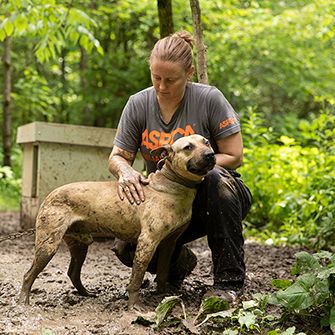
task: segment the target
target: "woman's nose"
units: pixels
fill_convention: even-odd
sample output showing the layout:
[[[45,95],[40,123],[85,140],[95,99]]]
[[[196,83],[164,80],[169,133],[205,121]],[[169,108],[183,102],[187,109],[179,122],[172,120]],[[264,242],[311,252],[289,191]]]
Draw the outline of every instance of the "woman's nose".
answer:
[[[161,80],[159,86],[160,90],[164,90],[166,87],[167,86],[164,80]]]

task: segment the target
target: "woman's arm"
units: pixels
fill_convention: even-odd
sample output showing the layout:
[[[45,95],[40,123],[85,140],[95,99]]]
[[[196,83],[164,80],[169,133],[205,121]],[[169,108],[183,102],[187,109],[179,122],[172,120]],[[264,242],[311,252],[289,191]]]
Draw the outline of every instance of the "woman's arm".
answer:
[[[218,148],[218,152],[216,155],[216,164],[225,168],[232,169],[236,169],[242,165],[243,157],[243,143],[241,134],[242,133],[238,132],[225,138],[216,141]]]
[[[118,194],[121,200],[124,200],[124,194],[132,205],[135,201],[137,205],[145,200],[142,184],[148,184],[148,181],[139,172],[132,168],[132,165],[136,157],[136,153],[133,153],[122,149],[115,145],[114,146],[110,155],[108,164],[109,170],[118,180]]]

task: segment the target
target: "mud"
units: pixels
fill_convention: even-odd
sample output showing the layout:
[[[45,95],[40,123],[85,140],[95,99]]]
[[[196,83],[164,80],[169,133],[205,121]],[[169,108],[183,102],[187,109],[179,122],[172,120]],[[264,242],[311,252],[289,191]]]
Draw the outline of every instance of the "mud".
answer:
[[[141,290],[141,297],[144,307],[144,311],[127,311],[127,299],[126,290],[131,270],[123,265],[114,255],[111,249],[112,241],[103,241],[94,243],[90,246],[87,258],[82,271],[82,280],[88,289],[95,292],[96,297],[82,297],[77,294],[66,274],[70,259],[69,253],[64,243],[56,255],[36,280],[33,287],[30,306],[20,306],[17,302],[23,276],[30,266],[32,261],[34,246],[34,235],[22,237],[18,239],[0,242],[0,334],[41,334],[46,335],[59,334],[63,335],[82,334],[116,334],[120,335],[163,334],[178,334],[172,329],[157,330],[132,323],[138,315],[150,318],[153,314],[156,307],[163,297],[156,294],[155,289],[154,277],[149,274],[146,275],[148,286]],[[247,277],[245,290],[243,298],[247,299],[251,297],[253,293],[271,291],[271,280],[277,278],[289,278],[291,268],[296,250],[288,248],[278,248],[271,246],[263,246],[247,241],[245,248],[247,267]],[[198,259],[198,265],[179,290],[170,290],[169,295],[180,295],[185,305],[187,317],[191,319],[197,314],[203,294],[212,283],[210,253],[205,239],[200,239],[190,244]],[[5,234],[19,230],[19,215],[15,213],[0,213],[0,235]]]

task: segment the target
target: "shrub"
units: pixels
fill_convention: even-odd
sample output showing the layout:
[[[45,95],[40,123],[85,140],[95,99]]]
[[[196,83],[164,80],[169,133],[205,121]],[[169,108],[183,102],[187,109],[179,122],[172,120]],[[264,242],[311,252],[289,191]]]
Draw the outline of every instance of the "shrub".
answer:
[[[335,116],[327,112],[323,113],[311,122],[300,121],[301,132],[300,144],[296,139],[283,135],[276,135],[263,125],[259,117],[252,111],[247,121],[244,125],[244,133],[246,137],[245,162],[241,170],[245,182],[250,188],[254,198],[254,203],[247,218],[248,231],[250,235],[260,237],[264,240],[270,238],[274,241],[279,241],[278,237],[292,244],[302,244],[317,249],[334,247],[335,233],[334,217],[335,209],[335,151],[334,146],[335,130]],[[250,133],[253,137],[250,141]]]
[[[335,331],[335,255],[329,252],[323,251],[312,255],[306,252],[301,252],[296,254],[296,261],[292,268],[292,274],[298,276],[295,281],[284,290],[281,290],[272,296],[269,302],[281,307],[284,311],[282,318],[286,317],[290,314],[299,316],[305,320],[312,318],[317,318],[320,322],[321,326],[329,327]]]
[[[22,155],[21,151],[18,147],[13,149],[12,162],[13,167],[4,166],[0,166],[0,210],[18,210],[19,208],[21,192],[21,175],[20,177],[21,169],[21,161]]]

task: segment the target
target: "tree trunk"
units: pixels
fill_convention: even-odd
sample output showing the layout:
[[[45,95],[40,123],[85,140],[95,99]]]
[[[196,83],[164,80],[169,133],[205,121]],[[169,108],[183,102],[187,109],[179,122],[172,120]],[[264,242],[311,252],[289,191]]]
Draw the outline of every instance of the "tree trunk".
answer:
[[[197,52],[197,72],[198,82],[205,84],[208,84],[207,66],[206,59],[206,47],[203,41],[203,30],[201,20],[201,12],[199,2],[198,0],[190,0],[190,6],[191,6],[193,26],[195,33],[195,44]]]
[[[10,154],[11,148],[11,110],[10,112],[11,106],[11,73],[12,69],[11,62],[11,55],[12,37],[6,37],[4,41],[4,53],[3,57],[4,75],[4,91],[3,114],[3,166],[11,166],[11,158]]]
[[[67,102],[65,98],[68,92],[68,87],[66,69],[66,60],[67,52],[65,48],[62,48],[61,53],[60,62],[60,66],[61,76],[60,78],[62,86],[60,97],[60,105],[61,109],[60,114],[60,120],[57,122],[65,123],[69,123],[69,112],[67,109]]]
[[[162,38],[167,36],[173,33],[174,31],[173,17],[172,10],[172,4],[171,0],[157,0],[158,12],[160,28],[160,37]]]
[[[88,105],[88,103],[86,99],[89,95],[88,89],[89,85],[87,77],[87,54],[84,48],[80,46],[80,62],[79,64],[81,88],[81,93],[83,97],[84,104],[82,108],[82,123],[85,125],[91,125],[90,109]]]

